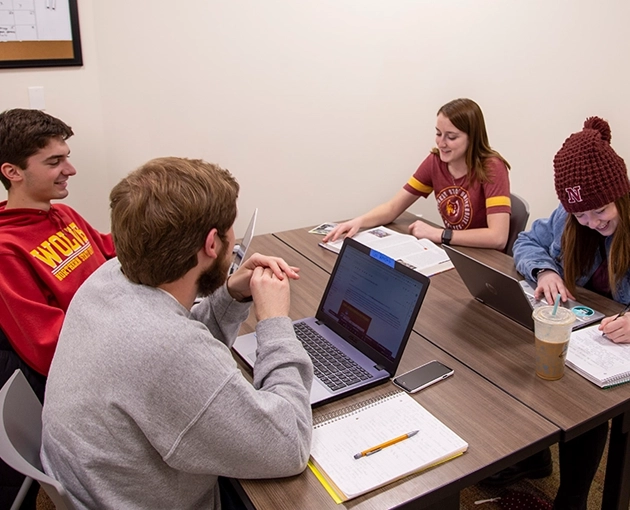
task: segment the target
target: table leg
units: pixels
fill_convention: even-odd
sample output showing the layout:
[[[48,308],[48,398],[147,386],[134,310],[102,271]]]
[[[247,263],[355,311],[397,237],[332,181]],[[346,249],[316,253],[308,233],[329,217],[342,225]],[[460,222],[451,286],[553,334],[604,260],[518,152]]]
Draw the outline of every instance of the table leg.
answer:
[[[460,506],[460,495],[458,491],[456,493],[440,501],[429,506],[425,507],[425,510],[459,510]]]
[[[613,418],[610,436],[602,505],[602,509],[628,510],[630,502],[630,411],[627,411]]]

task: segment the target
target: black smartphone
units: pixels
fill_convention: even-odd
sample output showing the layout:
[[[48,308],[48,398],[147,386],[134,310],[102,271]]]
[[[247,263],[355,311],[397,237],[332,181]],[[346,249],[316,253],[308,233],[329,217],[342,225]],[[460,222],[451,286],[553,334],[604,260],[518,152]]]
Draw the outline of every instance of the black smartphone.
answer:
[[[410,393],[414,393],[450,376],[455,372],[451,369],[438,361],[434,360],[393,378],[392,382],[402,389]]]

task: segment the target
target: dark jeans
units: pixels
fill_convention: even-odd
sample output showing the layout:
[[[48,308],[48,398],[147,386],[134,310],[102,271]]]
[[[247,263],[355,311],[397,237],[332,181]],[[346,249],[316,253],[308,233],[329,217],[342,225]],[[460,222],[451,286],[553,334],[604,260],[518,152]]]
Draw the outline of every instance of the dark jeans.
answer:
[[[588,496],[593,479],[598,469],[606,443],[608,432],[608,423],[606,422],[591,430],[582,434],[570,441],[559,444],[560,486],[554,504],[554,510],[586,510]]]
[[[2,331],[0,329],[0,388],[4,385],[18,367],[23,372],[40,401],[43,402],[43,400],[46,378],[33,370],[20,359],[11,346]],[[0,459],[0,509],[10,508],[20,488],[25,477],[11,468]],[[21,507],[22,510],[34,510],[36,506],[36,499],[39,485],[34,481]]]
[[[602,457],[608,434],[608,423],[606,422],[583,434],[570,441],[559,444],[560,485],[553,506],[553,510],[587,510],[588,494]],[[519,468],[533,470],[547,466],[551,461],[551,450],[547,448],[518,463]]]

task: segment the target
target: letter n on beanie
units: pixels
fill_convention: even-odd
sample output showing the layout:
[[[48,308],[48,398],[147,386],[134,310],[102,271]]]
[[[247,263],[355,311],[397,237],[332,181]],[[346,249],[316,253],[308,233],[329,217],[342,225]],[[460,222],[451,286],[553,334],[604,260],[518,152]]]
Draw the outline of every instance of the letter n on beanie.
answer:
[[[581,188],[580,186],[576,186],[574,187],[570,187],[565,190],[567,194],[568,198],[568,203],[573,204],[578,202],[582,202],[581,193]]]
[[[598,209],[613,202],[622,196],[630,193],[630,185],[624,160],[611,147],[611,132],[608,123],[599,117],[590,117],[585,121],[583,130],[568,137],[554,158],[554,179],[557,196],[567,212],[576,213]]]

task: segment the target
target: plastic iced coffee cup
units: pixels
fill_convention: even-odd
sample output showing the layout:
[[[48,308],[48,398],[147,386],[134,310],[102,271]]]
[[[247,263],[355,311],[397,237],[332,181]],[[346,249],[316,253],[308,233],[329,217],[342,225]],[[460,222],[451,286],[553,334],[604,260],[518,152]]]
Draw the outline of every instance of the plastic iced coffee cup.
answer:
[[[565,361],[575,316],[571,310],[561,307],[556,307],[555,315],[553,306],[542,306],[536,308],[533,312],[535,339],[536,360],[535,369],[538,376],[546,380],[559,380],[564,374]]]

